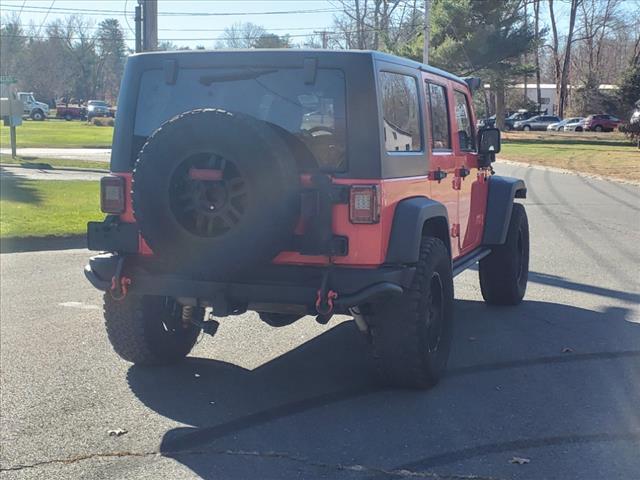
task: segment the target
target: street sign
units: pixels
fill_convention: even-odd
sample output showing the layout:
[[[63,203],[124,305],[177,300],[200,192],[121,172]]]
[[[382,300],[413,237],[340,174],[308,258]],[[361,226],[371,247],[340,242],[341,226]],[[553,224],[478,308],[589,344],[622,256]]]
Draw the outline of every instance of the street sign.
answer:
[[[13,84],[17,83],[17,79],[15,77],[7,76],[3,76],[5,75],[1,76],[0,77],[0,84]]]

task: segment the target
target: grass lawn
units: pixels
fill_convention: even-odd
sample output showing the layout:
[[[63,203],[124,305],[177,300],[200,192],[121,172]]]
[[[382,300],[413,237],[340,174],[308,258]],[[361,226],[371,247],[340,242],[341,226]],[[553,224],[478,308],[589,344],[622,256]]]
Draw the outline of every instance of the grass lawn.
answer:
[[[17,148],[24,148],[33,147],[48,148],[110,148],[112,143],[113,127],[105,126],[98,126],[82,121],[75,121],[53,120],[40,121],[24,120],[21,126],[16,127]],[[5,148],[10,148],[9,128],[2,125],[0,129],[0,147]]]
[[[109,162],[87,161],[74,159],[42,158],[26,156],[17,156],[15,160],[10,155],[0,154],[0,163],[5,164],[12,164],[36,168],[46,168],[47,165],[54,168],[60,167],[85,168],[98,169],[108,171],[109,169]]]
[[[91,181],[36,181],[3,175],[0,179],[0,238],[26,237],[62,236],[86,233],[86,221],[101,220],[105,217],[99,210],[99,182]]]
[[[501,152],[497,158],[565,169],[591,174],[640,181],[640,150],[628,142],[623,135],[617,132],[610,133],[580,132],[576,133],[552,132],[511,132],[502,134],[503,142]]]

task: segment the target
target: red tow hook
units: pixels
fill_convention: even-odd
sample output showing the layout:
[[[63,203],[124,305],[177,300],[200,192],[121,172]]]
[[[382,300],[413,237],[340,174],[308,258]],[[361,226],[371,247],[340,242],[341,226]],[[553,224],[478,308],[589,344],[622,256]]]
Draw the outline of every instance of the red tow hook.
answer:
[[[121,301],[126,297],[128,292],[128,288],[132,283],[131,279],[125,276],[120,277],[119,282],[115,275],[112,279],[110,293],[113,299],[117,301]]]
[[[322,288],[317,291],[317,297],[315,305],[317,312],[321,315],[328,315],[333,312],[334,304],[334,300],[338,298],[338,293],[330,289],[326,294],[326,298],[323,298]]]
[[[123,300],[127,296],[128,288],[131,284],[132,280],[128,277],[121,275],[124,263],[125,257],[121,257],[118,262],[114,276],[112,277],[111,286],[110,291],[109,289],[110,294],[114,300],[119,301]]]

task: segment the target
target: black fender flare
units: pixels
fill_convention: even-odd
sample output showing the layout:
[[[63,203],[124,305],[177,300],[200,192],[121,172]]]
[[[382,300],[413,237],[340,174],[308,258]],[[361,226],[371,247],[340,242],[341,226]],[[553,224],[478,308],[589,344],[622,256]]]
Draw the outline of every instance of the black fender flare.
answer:
[[[418,262],[420,244],[422,239],[423,227],[428,220],[439,219],[444,223],[445,230],[443,234],[445,245],[450,252],[449,229],[448,215],[446,207],[441,203],[425,197],[412,197],[399,202],[395,210],[386,258],[386,264],[410,264]]]
[[[526,198],[527,189],[524,181],[518,178],[494,175],[489,178],[488,194],[483,239],[483,245],[499,245],[505,243],[512,211],[513,203],[515,198]]]

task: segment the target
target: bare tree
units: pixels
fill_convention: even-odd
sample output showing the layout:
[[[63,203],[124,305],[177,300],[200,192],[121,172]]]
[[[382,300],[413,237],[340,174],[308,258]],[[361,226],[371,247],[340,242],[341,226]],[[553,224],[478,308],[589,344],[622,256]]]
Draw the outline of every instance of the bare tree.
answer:
[[[571,0],[569,19],[569,27],[564,47],[564,54],[561,56],[559,48],[559,41],[553,0],[549,0],[549,10],[552,27],[552,50],[555,68],[554,74],[556,83],[556,94],[558,110],[556,112],[558,116],[563,117],[568,95],[568,86],[569,74],[571,63],[571,52],[578,8],[584,0]]]
[[[542,101],[540,83],[541,85],[540,57],[540,38],[539,15],[540,0],[534,0],[533,4],[534,12],[534,23],[535,43],[536,45],[534,54],[536,82],[536,87],[537,109],[540,110]]]
[[[261,26],[248,22],[238,22],[225,29],[216,45],[217,48],[235,48],[239,49],[244,48],[253,48],[258,39],[268,32]]]

